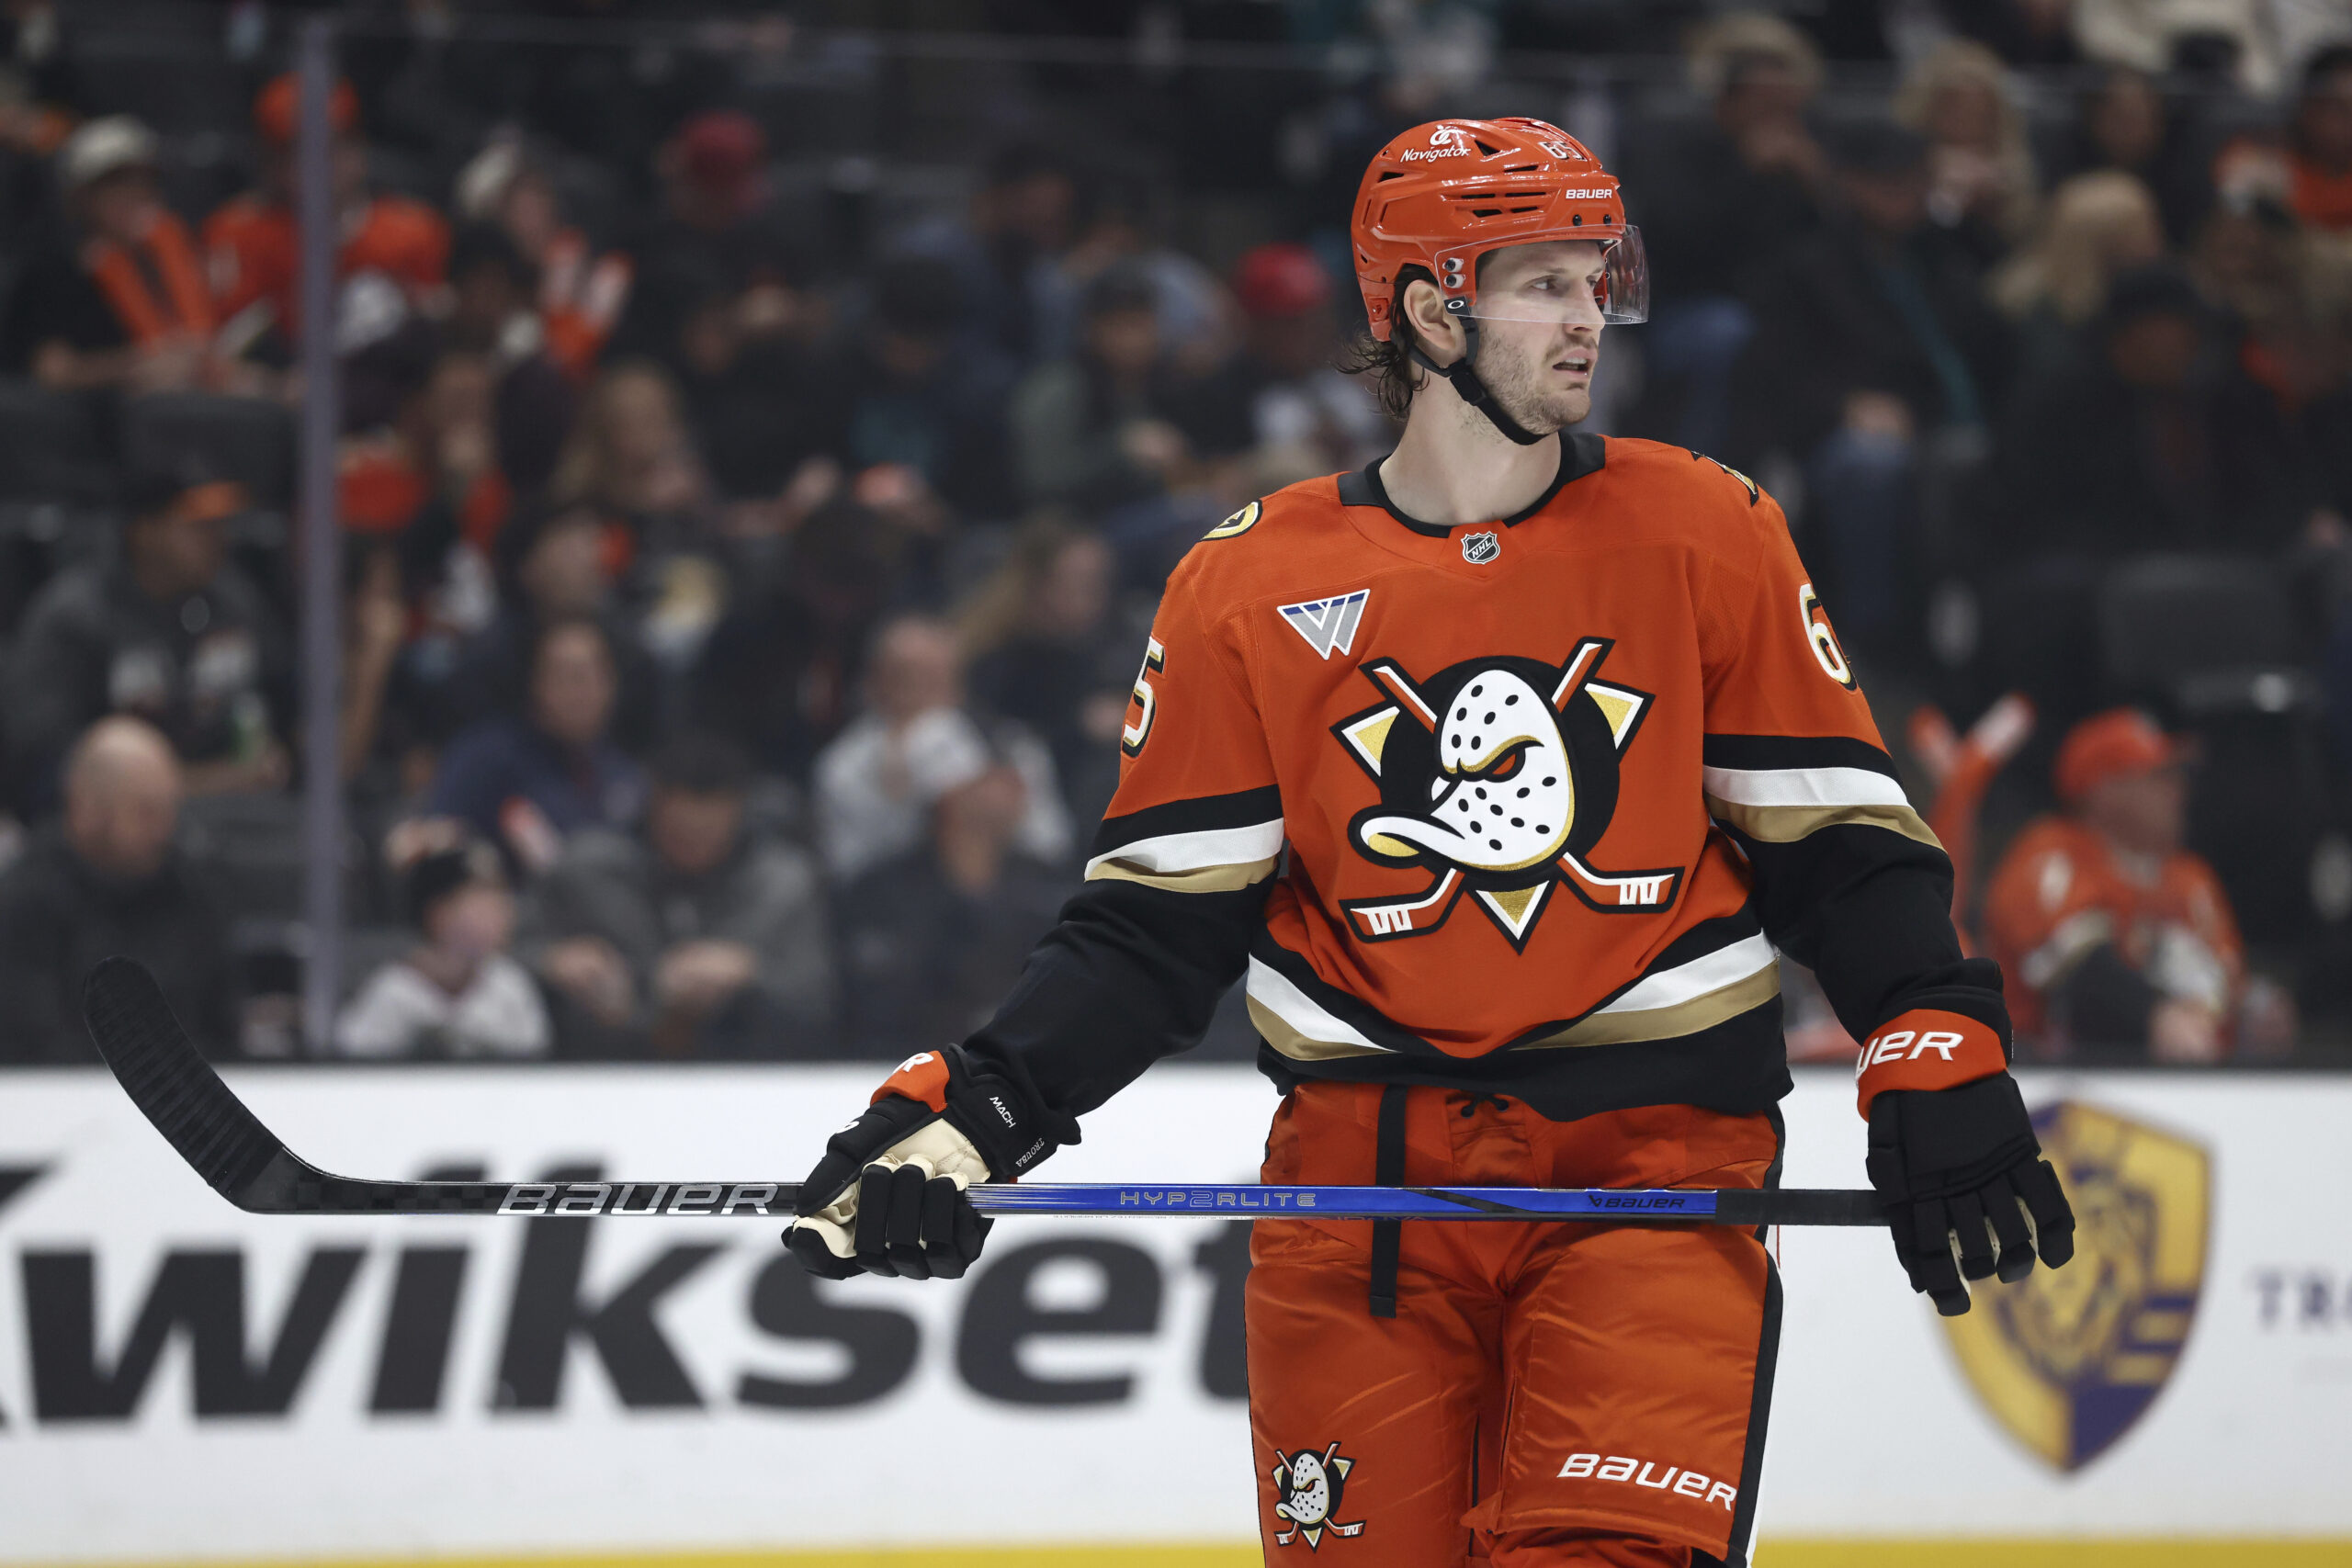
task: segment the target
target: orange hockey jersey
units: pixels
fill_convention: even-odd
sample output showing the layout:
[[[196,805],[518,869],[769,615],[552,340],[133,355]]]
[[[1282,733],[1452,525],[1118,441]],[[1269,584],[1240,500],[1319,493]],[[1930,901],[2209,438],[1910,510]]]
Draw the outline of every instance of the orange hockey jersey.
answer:
[[[1391,506],[1373,468],[1298,484],[1242,509],[1193,548],[1168,583],[1128,714],[1121,784],[1091,851],[1087,885],[1035,969],[1131,970],[1124,1007],[1150,1009],[1181,985],[1218,989],[1240,971],[1270,1075],[1434,1084],[1516,1096],[1558,1119],[1650,1102],[1754,1111],[1786,1092],[1775,944],[1812,963],[1856,1038],[1910,1007],[1959,1011],[2002,1030],[1997,973],[1962,960],[1948,918],[1950,863],[1905,798],[1859,687],[1772,502],[1741,475],[1677,447],[1575,434],[1552,489],[1518,517],[1451,529],[1416,522]],[[974,1047],[1025,1060],[1046,1098],[1080,1111],[1182,1034],[1124,1043],[1099,1015],[1083,1041],[1035,973]]]

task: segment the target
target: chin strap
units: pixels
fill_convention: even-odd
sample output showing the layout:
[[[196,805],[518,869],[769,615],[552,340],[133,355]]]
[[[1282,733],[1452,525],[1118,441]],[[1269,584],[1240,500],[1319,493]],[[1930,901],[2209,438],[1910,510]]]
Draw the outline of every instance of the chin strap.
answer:
[[[1452,365],[1438,365],[1416,344],[1408,349],[1413,360],[1447,381],[1463,402],[1482,412],[1498,431],[1516,445],[1532,446],[1546,438],[1545,434],[1528,431],[1505,411],[1473,368],[1478,344],[1478,331],[1476,318],[1457,312],[1454,316],[1465,332],[1464,354]],[[1453,312],[1456,301],[1447,301],[1448,311]]]

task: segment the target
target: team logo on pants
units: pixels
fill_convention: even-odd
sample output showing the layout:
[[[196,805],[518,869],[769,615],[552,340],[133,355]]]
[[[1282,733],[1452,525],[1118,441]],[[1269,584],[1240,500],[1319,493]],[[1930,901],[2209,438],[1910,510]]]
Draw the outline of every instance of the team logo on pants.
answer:
[[[1509,655],[1459,661],[1419,681],[1390,659],[1374,659],[1360,668],[1386,700],[1336,725],[1332,731],[1379,784],[1380,802],[1354,815],[1349,835],[1358,852],[1383,867],[1424,868],[1435,879],[1406,896],[1342,902],[1358,940],[1378,942],[1438,930],[1466,889],[1517,951],[1523,951],[1550,893],[1564,883],[1591,908],[1607,912],[1655,912],[1673,906],[1683,873],[1679,867],[1612,873],[1597,870],[1586,858],[1610,825],[1618,804],[1620,760],[1651,705],[1651,694],[1591,679],[1612,645],[1608,638],[1588,637],[1560,665]]]
[[[1284,1546],[1302,1536],[1311,1550],[1319,1550],[1319,1540],[1326,1531],[1336,1537],[1354,1537],[1364,1531],[1364,1521],[1340,1524],[1332,1520],[1340,1505],[1345,1485],[1355,1461],[1339,1455],[1340,1443],[1335,1441],[1320,1453],[1304,1450],[1285,1457],[1278,1451],[1271,1474],[1281,1495],[1273,1507],[1277,1517],[1289,1522],[1289,1529],[1277,1531],[1276,1543]]]

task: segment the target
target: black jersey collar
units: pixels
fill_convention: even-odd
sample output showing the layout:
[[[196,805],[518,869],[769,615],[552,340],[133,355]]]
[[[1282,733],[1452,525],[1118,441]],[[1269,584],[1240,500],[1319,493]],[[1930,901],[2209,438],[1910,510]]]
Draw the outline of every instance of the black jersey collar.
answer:
[[[1498,520],[1503,526],[1514,526],[1542,512],[1569,482],[1602,469],[1606,462],[1605,438],[1594,434],[1561,433],[1561,464],[1554,479],[1534,501],[1513,515]],[[1341,474],[1338,479],[1338,495],[1342,505],[1380,507],[1408,530],[1439,539],[1450,536],[1454,528],[1420,521],[1403,513],[1390,499],[1379,474],[1382,458],[1374,460],[1363,469]]]

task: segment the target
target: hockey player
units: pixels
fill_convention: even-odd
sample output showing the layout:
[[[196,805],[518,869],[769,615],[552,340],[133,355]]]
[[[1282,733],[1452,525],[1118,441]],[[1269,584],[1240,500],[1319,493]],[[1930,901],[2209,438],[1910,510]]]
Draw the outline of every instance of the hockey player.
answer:
[[[1243,976],[1264,1070],[1281,1090],[1262,1172],[1268,1182],[1758,1187],[1777,1180],[1786,1090],[1775,949],[1812,965],[1861,1053],[1869,1168],[1910,1280],[1947,1314],[1967,1310],[1965,1281],[2070,1257],[2073,1220],[2007,1069],[2009,1029],[1995,964],[1963,958],[1948,917],[1951,867],[1906,799],[1776,504],[1744,476],[1678,447],[1579,434],[1605,324],[1644,318],[1646,268],[1613,177],[1556,127],[1510,119],[1442,121],[1400,135],[1366,171],[1351,228],[1379,371],[1410,411],[1396,451],[1362,471],[1305,481],[1244,507],[1196,545],[1168,582],[1125,727],[1123,774],[1079,892],[995,1018],[967,1040],[902,1065],[812,1170],[787,1244],[819,1274],[960,1275],[984,1238],[963,1184],[1015,1178],[1080,1134],[1078,1118],[1201,1034],[1222,991]],[[1266,1557],[1334,1539],[1364,1565],[1746,1562],[1781,1299],[1761,1236],[1719,1227],[1301,1222],[1257,1226],[1246,1303],[1251,1419]]]

